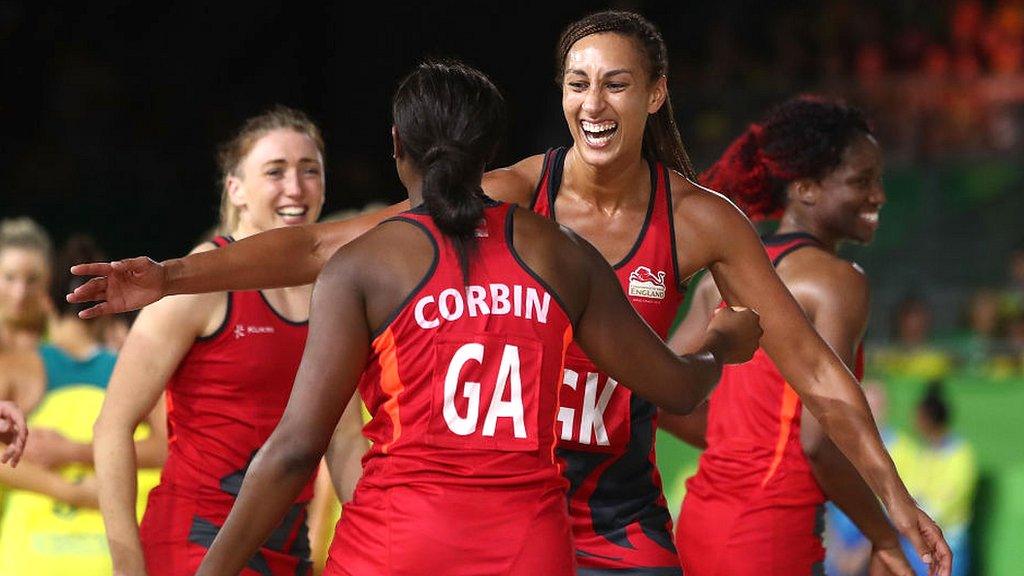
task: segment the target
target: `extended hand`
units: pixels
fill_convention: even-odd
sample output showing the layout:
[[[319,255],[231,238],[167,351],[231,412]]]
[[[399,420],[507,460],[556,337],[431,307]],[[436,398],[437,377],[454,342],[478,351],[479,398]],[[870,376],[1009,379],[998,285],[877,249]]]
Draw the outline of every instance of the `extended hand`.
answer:
[[[711,351],[717,360],[725,364],[738,364],[750,360],[757,349],[763,332],[759,322],[759,315],[751,309],[739,307],[717,309],[707,328],[703,349]]]
[[[82,318],[91,318],[108,314],[114,314],[139,309],[166,296],[166,270],[164,266],[146,257],[138,257],[106,263],[93,263],[76,265],[70,269],[73,274],[81,276],[95,276],[66,297],[68,301],[73,303],[100,302],[78,314]]]
[[[7,444],[0,457],[0,463],[9,463],[12,467],[16,467],[25,449],[28,432],[23,413],[13,402],[1,401],[0,406],[0,442]]]

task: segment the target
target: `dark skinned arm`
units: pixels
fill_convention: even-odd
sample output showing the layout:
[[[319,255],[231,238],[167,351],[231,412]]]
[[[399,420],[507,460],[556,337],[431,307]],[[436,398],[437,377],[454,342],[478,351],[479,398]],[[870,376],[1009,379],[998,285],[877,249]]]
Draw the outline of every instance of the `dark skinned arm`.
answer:
[[[314,281],[328,259],[339,249],[383,221],[409,208],[407,200],[381,210],[342,221],[273,229],[244,239],[212,252],[195,254],[158,263],[144,256],[107,263],[92,263],[73,266],[72,273],[84,276],[96,276],[67,296],[70,302],[98,302],[80,313],[82,319],[139,309],[168,295],[273,288],[307,284]],[[510,167],[491,171],[484,175],[483,187],[492,198],[522,205],[528,204],[540,175],[542,156],[533,156]]]
[[[698,191],[683,198],[677,203],[676,219],[683,219],[675,228],[682,231],[680,246],[688,246],[698,261],[711,263],[710,269],[727,303],[750,307],[760,312],[764,334],[762,346],[829,436],[849,459],[883,502],[896,528],[911,540],[925,562],[931,564],[933,573],[949,576],[951,552],[938,527],[916,504],[900,479],[882,442],[862,391],[853,375],[815,331],[792,296],[776,275],[751,224],[735,206],[719,195],[708,191]]]
[[[365,316],[364,298],[356,280],[356,267],[339,253],[327,265],[316,284],[311,304],[309,332],[305,350],[288,404],[277,428],[257,454],[248,470],[236,503],[199,569],[198,575],[237,575],[252,555],[265,541],[316,469],[326,450],[343,411],[352,397],[369,352],[370,333]]]
[[[756,314],[749,310],[740,311],[725,309],[714,315],[695,353],[679,356],[675,355],[636,313],[627,300],[615,275],[598,251],[583,240],[576,239],[589,287],[586,306],[577,322],[575,340],[595,364],[620,383],[668,412],[686,415],[703,402],[717,383],[724,363],[737,363],[747,361],[756,349],[761,334]]]

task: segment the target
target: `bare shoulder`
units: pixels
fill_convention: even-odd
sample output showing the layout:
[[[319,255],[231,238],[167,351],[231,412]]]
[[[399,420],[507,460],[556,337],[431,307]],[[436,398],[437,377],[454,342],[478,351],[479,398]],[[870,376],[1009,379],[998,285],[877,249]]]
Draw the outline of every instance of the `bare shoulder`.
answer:
[[[483,187],[486,193],[494,199],[527,207],[531,202],[542,173],[544,160],[544,155],[540,154],[528,157],[510,166],[489,171],[484,174]]]
[[[717,261],[725,254],[736,248],[740,240],[749,240],[743,245],[758,246],[757,234],[748,218],[724,195],[700,185],[675,172],[670,172],[673,216],[681,272],[692,273]]]
[[[726,224],[749,225],[749,221],[743,213],[725,196],[715,191],[698,184],[673,171],[670,175],[674,216],[678,223],[681,219],[690,225],[704,227],[715,227]]]
[[[806,248],[794,252],[785,258],[778,268],[780,278],[809,315],[814,316],[815,311],[826,305],[830,309],[844,309],[858,317],[866,315],[866,310],[869,304],[870,293],[868,280],[862,269],[852,263],[824,250],[813,248]]]
[[[824,288],[839,289],[843,292],[855,294],[868,290],[868,280],[863,270],[858,266],[825,250],[812,248],[795,251],[780,264],[779,271],[780,277],[787,281],[791,279],[802,282],[813,283]]]
[[[423,269],[429,266],[435,252],[434,239],[412,222],[397,219],[383,222],[337,250],[325,266],[318,281],[343,282],[348,285],[358,284],[368,291],[395,283],[405,276]]]

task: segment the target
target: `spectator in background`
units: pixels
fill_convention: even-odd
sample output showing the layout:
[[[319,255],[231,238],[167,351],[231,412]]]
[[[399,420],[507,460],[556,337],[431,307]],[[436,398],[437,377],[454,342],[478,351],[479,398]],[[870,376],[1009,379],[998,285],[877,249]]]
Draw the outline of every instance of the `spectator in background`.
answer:
[[[1011,318],[1024,313],[1024,249],[1016,249],[1010,255],[1007,262],[1007,283],[1002,295],[1001,312],[1006,317]]]
[[[24,350],[33,350],[45,332],[52,306],[48,297],[52,245],[48,235],[41,227],[29,218],[22,217],[0,221],[0,349],[13,348]]]
[[[892,316],[892,336],[890,344],[875,354],[875,367],[886,375],[927,379],[944,377],[952,370],[953,362],[949,355],[936,347],[932,339],[932,312],[928,303],[921,296],[907,295],[897,306]]]
[[[92,472],[92,430],[114,362],[114,355],[103,348],[102,337],[106,321],[82,320],[76,314],[83,306],[68,304],[62,295],[83,282],[69,273],[70,265],[104,258],[89,238],[76,237],[69,240],[55,266],[56,273],[52,288],[57,313],[50,315],[47,330],[50,342],[24,352],[8,352],[0,363],[0,369],[29,384],[18,388],[40,387],[44,393],[28,418],[33,430],[23,464],[14,470],[0,469],[0,481],[16,489],[8,494],[0,531],[0,574],[46,576],[72,574],[89,576],[111,574],[111,564],[105,540],[102,518],[97,508],[97,491]],[[141,441],[135,445],[140,458],[155,467],[163,459],[162,435],[157,442]],[[157,474],[152,470],[138,482],[143,490],[156,484]],[[6,362],[16,355],[22,360],[13,371]]]
[[[927,387],[924,395],[917,406],[913,423],[920,442],[902,443],[888,447],[899,472],[915,500],[940,525],[953,552],[953,576],[968,575],[971,562],[969,540],[969,530],[972,517],[973,500],[978,474],[974,450],[968,442],[952,432],[950,427],[952,412],[941,381],[933,381]],[[927,567],[914,555],[912,546],[904,539],[904,550],[919,575],[928,575]]]
[[[826,523],[825,542],[826,550],[825,573],[831,576],[864,576],[868,574],[871,551],[871,543],[845,514],[830,501],[826,505]],[[863,385],[865,396],[887,449],[904,450],[911,438],[887,426],[888,400],[885,390],[879,382],[865,381]]]
[[[980,289],[971,297],[966,312],[966,329],[953,336],[950,342],[960,368],[967,373],[980,376],[992,376],[998,373],[997,367],[990,360],[998,348],[1001,324],[1000,311],[1000,298],[996,291],[989,289]]]

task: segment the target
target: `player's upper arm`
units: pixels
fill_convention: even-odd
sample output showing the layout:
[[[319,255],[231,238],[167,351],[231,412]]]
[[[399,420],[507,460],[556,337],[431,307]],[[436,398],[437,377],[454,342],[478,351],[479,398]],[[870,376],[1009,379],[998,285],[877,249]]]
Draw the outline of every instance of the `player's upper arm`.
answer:
[[[681,361],[637,314],[626,298],[613,271],[597,250],[580,238],[576,238],[578,257],[586,266],[586,273],[577,277],[586,280],[589,290],[585,307],[576,325],[575,340],[600,369],[647,400],[672,413],[688,413],[704,398],[700,391],[708,382],[694,380],[710,375]]]
[[[143,309],[134,323],[119,354],[108,388],[107,398],[97,428],[110,419],[135,425],[146,417],[156,403],[167,382],[198,336],[213,330],[226,319],[226,297],[224,293],[170,296],[154,303]],[[196,252],[212,249],[212,245],[203,245]]]

